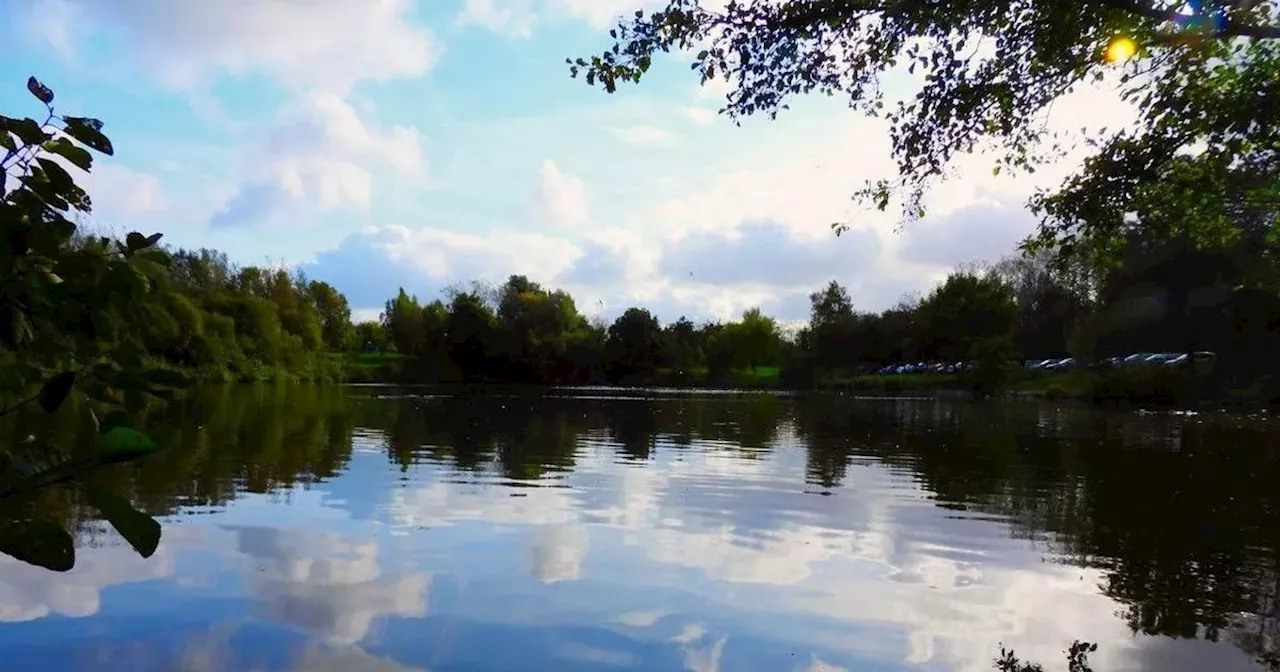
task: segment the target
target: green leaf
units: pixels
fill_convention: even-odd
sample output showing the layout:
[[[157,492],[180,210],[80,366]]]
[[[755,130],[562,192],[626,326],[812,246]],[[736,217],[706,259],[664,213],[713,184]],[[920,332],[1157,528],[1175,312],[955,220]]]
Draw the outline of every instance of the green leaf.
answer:
[[[107,155],[112,155],[114,151],[110,140],[101,132],[102,122],[96,119],[76,117],[64,117],[65,127],[65,132],[76,140],[93,149]]]
[[[128,427],[120,426],[115,426],[103,433],[99,439],[99,446],[105,457],[113,461],[128,459],[153,452],[158,449],[157,444],[149,437],[141,432]]]
[[[70,392],[76,379],[76,373],[69,371],[65,371],[56,375],[45,383],[40,391],[38,399],[39,403],[46,412],[53,413],[59,408]]]
[[[70,570],[75,563],[74,543],[69,533],[59,525],[46,520],[14,520],[0,523],[0,551],[24,562],[54,571],[63,572]]]
[[[146,514],[136,510],[128,500],[98,487],[89,487],[88,494],[89,503],[100,511],[105,519],[118,531],[142,557],[147,558],[154,554],[158,546],[161,535],[161,528],[158,522]]]
[[[0,146],[11,152],[16,150],[17,146],[11,135],[4,129],[0,128]]]
[[[92,163],[92,155],[86,150],[76,145],[67,138],[60,137],[43,144],[43,149],[47,152],[61,156],[80,168],[87,171],[91,169]]]
[[[27,88],[33,95],[43,103],[47,105],[52,103],[54,99],[54,94],[51,89],[44,85],[32,75],[27,82]]]

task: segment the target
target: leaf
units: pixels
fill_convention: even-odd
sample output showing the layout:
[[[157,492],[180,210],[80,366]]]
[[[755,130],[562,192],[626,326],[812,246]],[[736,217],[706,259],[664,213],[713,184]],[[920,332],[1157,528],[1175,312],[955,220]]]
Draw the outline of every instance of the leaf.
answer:
[[[118,531],[142,557],[147,558],[155,553],[161,537],[161,528],[158,522],[148,515],[135,509],[129,501],[115,494],[98,487],[89,487],[88,494],[89,503],[100,511],[105,519]]]
[[[172,260],[170,256],[162,250],[158,249],[147,249],[139,252],[135,258],[139,260],[144,260],[167,268],[171,266]]]
[[[41,166],[52,185],[61,193],[67,192],[76,187],[74,180],[66,170],[56,162],[50,159],[40,157],[35,160]]]
[[[70,570],[75,563],[74,543],[69,533],[60,526],[46,520],[15,520],[0,523],[0,551],[24,562],[54,571],[63,572]]]
[[[54,94],[51,89],[44,85],[32,75],[27,82],[27,88],[33,95],[43,103],[47,105],[51,104],[54,99]]]
[[[6,124],[6,129],[18,137],[21,141],[27,145],[36,145],[44,142],[50,138],[43,130],[40,124],[29,118],[15,121]]]
[[[95,119],[75,117],[64,117],[65,127],[65,132],[76,140],[93,149],[107,155],[112,155],[114,151],[110,140],[101,132],[102,122]]]
[[[59,408],[70,392],[76,379],[76,373],[69,371],[65,371],[56,375],[45,383],[40,391],[38,399],[39,403],[46,412],[53,413]]]
[[[126,243],[127,247],[130,252],[138,251],[147,247],[146,239],[141,233],[135,232],[129,232],[126,237]]]
[[[149,437],[141,432],[125,426],[114,426],[103,433],[100,437],[98,442],[104,458],[110,461],[117,461],[129,459],[150,453],[158,449],[157,444]]]
[[[76,145],[67,138],[60,137],[43,144],[43,150],[61,156],[83,170],[90,171],[92,164],[92,155],[86,150]]]

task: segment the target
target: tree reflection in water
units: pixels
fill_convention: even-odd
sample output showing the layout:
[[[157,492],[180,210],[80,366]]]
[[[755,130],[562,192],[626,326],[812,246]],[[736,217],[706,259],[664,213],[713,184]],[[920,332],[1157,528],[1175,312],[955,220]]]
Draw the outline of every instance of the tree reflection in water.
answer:
[[[833,397],[793,398],[765,395],[746,397],[685,396],[656,403],[630,399],[589,399],[516,390],[452,400],[415,390],[399,391],[328,387],[201,389],[187,401],[143,418],[148,431],[166,436],[172,447],[137,464],[111,467],[95,477],[153,515],[224,505],[242,492],[268,493],[334,478],[349,460],[354,436],[366,445],[375,439],[391,461],[403,469],[425,461],[447,464],[460,472],[492,473],[517,486],[572,471],[584,445],[611,444],[619,461],[645,462],[658,451],[683,451],[693,443],[749,461],[783,443],[803,446],[809,488],[820,493],[840,486],[851,466],[868,459],[910,473],[940,506],[1007,519],[1014,534],[1047,545],[1061,561],[1102,572],[1101,591],[1121,605],[1122,615],[1133,633],[1229,642],[1262,661],[1276,659],[1280,592],[1280,458],[1273,429],[1265,419],[1186,417],[1031,404],[962,404],[897,400],[872,402]],[[573,560],[549,547],[575,536],[569,528],[548,528],[528,561],[547,582],[578,572]],[[50,496],[44,507],[80,536],[96,534],[91,511],[76,501]]]

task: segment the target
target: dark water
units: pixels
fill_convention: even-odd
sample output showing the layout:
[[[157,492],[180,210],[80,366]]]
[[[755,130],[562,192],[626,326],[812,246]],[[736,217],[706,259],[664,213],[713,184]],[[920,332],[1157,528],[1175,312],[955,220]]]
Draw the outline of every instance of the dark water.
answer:
[[[47,493],[45,507],[77,530],[78,566],[62,575],[0,557],[0,670],[247,670],[346,671],[611,670],[988,670],[1002,643],[1057,670],[1075,637],[1099,642],[1096,670],[1257,670],[1256,656],[1277,648],[1280,428],[1264,418],[1126,413],[1037,404],[979,405],[953,402],[710,395],[641,397],[604,390],[549,399],[515,396],[411,397],[385,389],[237,389],[207,390],[189,403],[146,419],[150,430],[170,435],[171,449],[102,477],[164,522],[160,551],[145,561],[80,507],[73,490]],[[74,422],[51,430],[74,435]]]

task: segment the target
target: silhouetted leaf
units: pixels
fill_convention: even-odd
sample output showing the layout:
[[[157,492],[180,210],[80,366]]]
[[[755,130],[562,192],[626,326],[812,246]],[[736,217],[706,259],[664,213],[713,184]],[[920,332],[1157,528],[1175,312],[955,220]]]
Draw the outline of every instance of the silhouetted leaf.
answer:
[[[74,384],[76,377],[74,372],[66,371],[56,375],[44,384],[39,394],[38,401],[46,412],[53,413],[59,408],[68,395]]]
[[[95,119],[76,117],[64,117],[65,127],[65,132],[78,141],[95,150],[107,155],[112,155],[114,151],[110,140],[101,132],[102,122]]]
[[[75,560],[74,544],[70,534],[58,525],[46,520],[16,520],[0,523],[0,551],[24,562],[54,571],[64,572],[73,568]]]
[[[27,82],[27,88],[36,98],[47,105],[52,103],[54,99],[54,94],[51,89],[44,85],[32,75]]]
[[[43,149],[48,152],[61,156],[83,170],[90,170],[92,165],[92,155],[86,150],[76,145],[66,138],[59,137],[45,143]]]
[[[44,132],[40,124],[33,120],[26,118],[19,120],[5,117],[0,119],[0,129],[13,133],[25,144],[32,145],[40,144],[47,140],[49,136]]]
[[[146,514],[135,509],[128,500],[98,487],[89,487],[88,492],[89,503],[99,510],[107,521],[125,538],[136,551],[145,558],[150,557],[156,551],[161,535],[161,528],[158,522]]]

